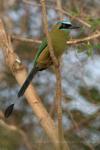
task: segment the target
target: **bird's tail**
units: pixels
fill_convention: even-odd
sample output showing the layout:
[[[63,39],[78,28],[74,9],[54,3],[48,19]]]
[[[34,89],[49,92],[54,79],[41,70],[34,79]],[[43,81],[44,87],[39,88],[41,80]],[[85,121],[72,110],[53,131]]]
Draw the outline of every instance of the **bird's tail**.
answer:
[[[33,67],[27,78],[20,89],[17,96],[19,97],[23,96],[23,95],[30,83],[37,72],[38,70],[39,72],[39,68],[36,66],[37,67]]]
[[[25,91],[29,85],[32,79],[35,75],[37,72],[38,70],[39,72],[39,68],[36,66],[37,67],[33,67],[27,78],[20,89],[17,96],[19,97],[23,96],[23,95]],[[10,116],[14,108],[14,104],[10,104],[12,105],[9,105],[6,109],[4,114],[6,118]]]

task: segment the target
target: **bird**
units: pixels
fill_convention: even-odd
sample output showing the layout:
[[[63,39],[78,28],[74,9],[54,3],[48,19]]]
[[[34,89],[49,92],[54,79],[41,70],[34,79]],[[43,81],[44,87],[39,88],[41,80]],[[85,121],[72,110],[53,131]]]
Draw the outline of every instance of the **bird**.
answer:
[[[48,44],[48,42],[46,38],[44,38],[44,39],[40,45],[37,52],[33,62],[33,67],[30,72],[27,78],[20,89],[18,93],[18,97],[24,96],[23,95],[30,83],[33,78],[38,71],[41,71],[46,69],[53,64],[50,54]],[[61,20],[63,21],[58,21],[57,24],[54,25],[52,29],[49,33],[51,38],[52,44],[54,51],[55,56],[59,59],[60,58],[67,47],[66,41],[68,40],[70,35],[69,33],[71,29],[75,29],[80,27],[72,25],[72,23],[68,20]]]
[[[44,38],[37,51],[33,61],[33,66],[26,79],[18,92],[17,97],[19,98],[24,95],[25,92],[31,82],[33,78],[36,74],[39,70],[40,71],[44,70],[48,68],[52,65],[53,65],[53,63],[52,59],[50,55],[48,44],[48,42],[47,38]],[[70,37],[70,30],[79,28],[79,27],[74,25],[69,21],[71,20],[66,19],[64,20],[60,20],[54,25],[53,26],[51,30],[52,31],[49,31],[50,36],[54,53],[57,59],[60,59],[62,55],[67,47],[66,41],[68,41]],[[10,107],[9,105],[5,112],[5,116],[8,117],[12,112],[14,105],[15,104],[11,104]]]

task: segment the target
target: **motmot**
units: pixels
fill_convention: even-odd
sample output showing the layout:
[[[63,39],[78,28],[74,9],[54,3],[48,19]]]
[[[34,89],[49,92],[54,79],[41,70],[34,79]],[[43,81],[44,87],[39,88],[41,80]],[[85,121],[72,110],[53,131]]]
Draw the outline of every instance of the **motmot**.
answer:
[[[18,98],[22,96],[23,96],[23,95],[28,87],[33,78],[38,71],[41,71],[48,68],[49,67],[53,64],[52,58],[51,58],[49,50],[47,38],[44,38],[44,39],[40,45],[34,58],[33,62],[33,66],[29,74],[24,82],[17,95],[18,97]],[[66,41],[68,41],[70,37],[70,30],[75,29],[80,27],[72,25],[72,23],[68,20],[60,20],[62,21],[58,21],[52,28],[50,32],[49,32],[52,44],[52,45],[56,58],[60,59],[60,58],[67,47]],[[5,112],[5,116],[8,117],[11,113],[13,109],[14,104],[11,105],[7,108]]]

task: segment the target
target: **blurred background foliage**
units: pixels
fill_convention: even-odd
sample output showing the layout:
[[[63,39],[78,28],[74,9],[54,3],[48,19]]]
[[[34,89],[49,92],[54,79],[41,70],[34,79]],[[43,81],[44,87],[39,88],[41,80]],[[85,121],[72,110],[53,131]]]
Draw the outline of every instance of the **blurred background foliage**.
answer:
[[[63,100],[62,104],[63,114],[63,121],[64,133],[65,137],[68,141],[71,150],[78,150],[76,149],[85,150],[99,150],[100,148],[100,81],[100,38],[91,40],[91,42],[81,43],[80,45],[70,46],[62,57],[61,64],[62,83],[63,93]],[[30,150],[34,149],[38,150],[42,148],[48,150],[53,149],[52,145],[42,129],[36,117],[33,113],[31,108],[27,103],[24,97],[18,100],[17,96],[16,96],[19,89],[19,86],[9,70],[6,65],[4,59],[1,48],[0,50],[0,150]],[[42,22],[42,17],[40,4],[40,0],[7,0],[0,0],[0,17],[3,19],[7,33],[12,36],[12,41],[14,49],[19,56],[30,71],[32,66],[32,62],[35,54],[39,45],[38,43],[32,42],[26,42],[22,40],[18,40],[17,37],[31,38],[35,40],[41,40],[44,36],[44,30]],[[91,34],[98,32],[100,28],[100,0],[73,0],[61,0],[62,8],[66,13],[71,15],[62,14],[64,18],[71,18],[72,22],[80,26],[80,30],[76,31],[72,31],[71,36],[73,38],[81,38],[89,36]],[[39,95],[48,112],[52,112],[52,116],[56,121],[56,113],[53,109],[54,102],[53,100],[55,88],[55,77],[51,69],[49,69],[38,73],[35,77],[33,81]],[[59,18],[59,13],[57,9],[57,0],[47,0],[47,10],[48,16],[49,26],[50,30],[52,26]],[[16,107],[13,114],[10,118],[6,119],[3,118],[3,113],[5,109],[8,105],[16,100]],[[83,20],[87,25],[80,23],[79,19]]]

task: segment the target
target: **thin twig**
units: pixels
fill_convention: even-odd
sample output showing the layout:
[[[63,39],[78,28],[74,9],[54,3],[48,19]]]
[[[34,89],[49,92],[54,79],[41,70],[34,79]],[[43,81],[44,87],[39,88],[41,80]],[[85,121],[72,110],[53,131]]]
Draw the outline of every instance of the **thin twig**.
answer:
[[[87,27],[90,28],[91,28],[91,25],[86,22],[78,17],[76,16],[72,16],[68,11],[56,8],[64,14],[68,16],[73,20],[75,20]]]
[[[100,32],[96,33],[87,37],[80,39],[78,39],[65,42],[70,45],[71,44],[77,44],[83,42],[92,40],[96,38],[99,38],[100,36]]]
[[[33,39],[31,39],[23,37],[19,36],[21,37],[15,35],[11,35],[11,39],[24,42],[35,43],[40,44],[41,42],[41,40]]]
[[[62,9],[62,8],[55,7],[52,5],[46,5],[47,8],[52,8],[59,11],[64,14],[68,16],[73,20],[75,20],[87,27],[90,28],[91,28],[91,25],[85,21],[83,20],[79,17],[71,15],[68,11],[67,9],[67,11]],[[33,5],[37,7],[41,7],[41,4],[36,4],[32,1],[23,0],[23,2],[29,4],[29,5]]]
[[[61,0],[56,0],[58,13],[61,21],[63,18],[63,13],[60,11],[58,10],[62,10]]]

